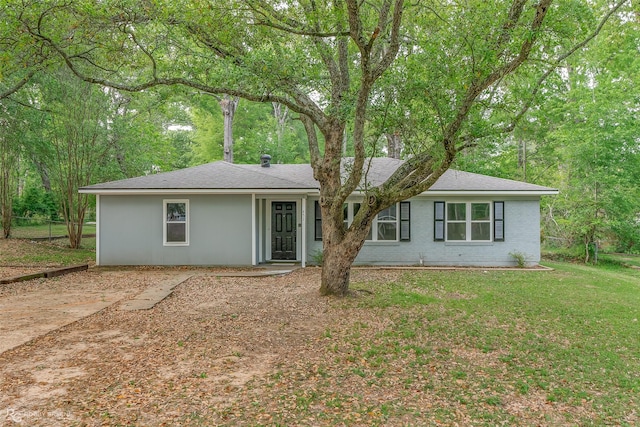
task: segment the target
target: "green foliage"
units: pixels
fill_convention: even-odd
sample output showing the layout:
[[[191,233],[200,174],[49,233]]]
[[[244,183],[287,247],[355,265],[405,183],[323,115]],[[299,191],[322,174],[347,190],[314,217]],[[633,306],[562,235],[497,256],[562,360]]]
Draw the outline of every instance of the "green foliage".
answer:
[[[314,263],[315,264],[321,267],[324,261],[324,254],[322,250],[315,250],[311,255],[311,257]]]
[[[18,69],[62,62],[85,80],[117,88],[103,91],[109,98],[99,131],[107,136],[110,158],[91,179],[164,170],[189,161],[198,163],[220,158],[220,108],[215,97],[244,98],[236,114],[236,162],[253,163],[266,151],[278,162],[313,161],[315,177],[319,181],[326,226],[337,230],[343,225],[339,213],[346,198],[363,182],[361,172],[367,156],[384,154],[384,135],[401,135],[409,161],[401,173],[376,189],[378,203],[364,209],[356,225],[325,246],[326,261],[337,264],[323,270],[332,280],[323,280],[323,293],[344,294],[348,289],[348,270],[354,258],[340,264],[329,253],[342,244],[360,247],[368,215],[427,190],[434,176],[445,171],[462,149],[476,146],[459,165],[489,171],[493,163],[501,176],[519,175],[529,181],[558,183],[577,192],[548,210],[549,223],[560,224],[567,239],[588,245],[608,233],[630,233],[625,225],[613,227],[612,218],[624,225],[637,213],[637,191],[625,192],[637,176],[605,167],[638,151],[630,137],[637,101],[609,102],[605,115],[599,112],[600,99],[612,99],[606,89],[589,103],[589,89],[636,88],[637,62],[636,24],[625,1],[514,2],[506,0],[455,2],[358,1],[330,2],[278,2],[264,1],[198,2],[158,0],[148,3],[74,0],[64,3],[47,0],[30,3],[13,2],[0,18],[0,36],[8,53],[3,55],[12,81],[25,74]],[[177,156],[173,149],[190,145],[186,138],[173,139],[157,126],[156,108],[144,102],[152,90],[162,106],[172,95],[187,100],[195,127],[194,156]],[[610,43],[606,56],[595,49],[574,60],[570,55],[585,44],[611,15],[618,26],[607,34]],[[601,65],[617,55],[617,46],[624,46],[628,70],[612,73]],[[356,166],[343,175],[340,166],[342,156],[354,154]],[[269,111],[275,101],[296,116],[280,116]],[[77,104],[72,102],[52,103],[55,116]],[[60,93],[56,78],[40,88]],[[512,140],[502,138],[519,122],[522,126]],[[542,99],[551,99],[549,111],[537,107]],[[146,94],[136,99],[122,94],[135,92]],[[71,120],[66,125],[93,122],[89,120]],[[578,204],[577,194],[585,196],[588,203]],[[175,90],[175,85],[190,88],[190,92]],[[619,183],[623,190],[607,192]],[[626,64],[621,59],[610,67]],[[548,157],[557,154],[558,163]]]
[[[548,241],[568,247],[581,247],[583,260],[591,257],[587,249],[597,243],[602,244],[607,242],[618,250],[628,252],[638,251],[640,232],[640,186],[640,153],[638,149],[636,125],[638,121],[639,100],[635,89],[640,83],[638,72],[637,40],[640,33],[636,22],[615,16],[616,24],[604,28],[602,33],[585,49],[567,61],[566,66],[551,75],[543,87],[548,94],[546,101],[539,108],[531,109],[520,123],[513,134],[481,144],[468,150],[457,159],[457,167],[466,170],[546,185],[560,189],[560,195],[543,200],[543,232]],[[562,5],[572,10],[585,21],[566,25],[556,21],[558,34],[566,34],[574,26],[584,27],[593,17],[582,4],[568,3]],[[524,88],[532,82],[526,78],[515,83]]]
[[[0,265],[25,266],[33,267],[34,265],[51,266],[64,266],[91,263],[95,262],[95,238],[85,238],[80,248],[72,249],[69,246],[68,241],[62,240],[55,240],[51,242],[40,242],[36,243],[16,240],[12,242],[12,246],[16,250],[0,252]],[[19,235],[29,234],[34,231],[41,237],[46,237],[48,232],[48,227],[16,227],[16,233]]]
[[[15,200],[14,205],[14,215],[20,217],[29,217],[40,216],[51,220],[55,220],[59,219],[58,213],[59,205],[53,193],[45,191],[41,186],[29,186],[24,191],[22,195]]]
[[[518,251],[514,251],[509,253],[509,255],[513,258],[516,263],[517,267],[522,268],[526,267],[527,261],[527,255],[524,253]]]
[[[234,149],[234,162],[247,164],[258,163],[262,154],[270,154],[275,163],[303,163],[309,161],[308,148],[304,131],[299,122],[292,121],[290,117],[285,119],[280,123],[274,113],[274,107],[270,104],[266,104],[244,101],[240,101],[235,113],[233,125]],[[192,119],[195,129],[193,139],[195,143],[194,150],[195,154],[194,161],[198,164],[222,159],[224,130],[222,111],[214,97],[201,97],[198,108],[192,109]]]

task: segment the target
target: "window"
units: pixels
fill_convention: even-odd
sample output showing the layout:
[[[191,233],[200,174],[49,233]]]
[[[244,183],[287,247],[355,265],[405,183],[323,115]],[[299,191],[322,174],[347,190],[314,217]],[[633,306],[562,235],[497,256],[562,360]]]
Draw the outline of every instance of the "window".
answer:
[[[366,238],[366,241],[406,241],[410,240],[410,202],[405,201],[391,206],[378,213]],[[349,227],[362,205],[360,202],[348,202],[343,205],[343,225],[345,230]],[[315,201],[315,240],[322,240],[321,231],[321,216],[319,202]],[[397,215],[400,210],[400,216]]]
[[[454,203],[434,202],[434,240],[439,241],[493,241],[504,241],[504,202],[458,202]]]
[[[382,241],[394,241],[398,239],[397,235],[398,227],[397,205],[393,205],[381,211],[374,222],[372,229],[377,231],[375,240]]]
[[[164,217],[163,241],[165,246],[185,246],[189,244],[189,200],[163,200],[164,207],[163,211]]]

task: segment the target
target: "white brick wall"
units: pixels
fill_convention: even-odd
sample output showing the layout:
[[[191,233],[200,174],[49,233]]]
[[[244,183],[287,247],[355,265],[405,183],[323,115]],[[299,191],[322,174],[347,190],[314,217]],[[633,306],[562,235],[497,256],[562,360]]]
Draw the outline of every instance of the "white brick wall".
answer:
[[[401,265],[419,265],[421,256],[425,265],[440,266],[512,266],[517,263],[509,253],[518,252],[526,254],[527,263],[534,264],[540,261],[540,225],[539,198],[496,197],[467,199],[461,198],[436,198],[418,197],[411,200],[411,242],[367,242],[356,259],[356,264]],[[505,201],[505,241],[485,243],[465,242],[434,242],[434,204],[436,200],[449,202],[474,201]],[[322,243],[313,240],[313,223],[314,217],[312,213],[309,218],[308,243],[308,263],[314,263],[311,254],[322,248]],[[308,211],[313,212],[314,199],[310,199]]]

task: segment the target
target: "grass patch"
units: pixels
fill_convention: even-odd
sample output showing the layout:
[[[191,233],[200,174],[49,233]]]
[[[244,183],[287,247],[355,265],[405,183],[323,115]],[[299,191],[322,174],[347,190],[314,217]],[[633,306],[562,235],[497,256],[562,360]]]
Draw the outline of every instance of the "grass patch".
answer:
[[[599,258],[600,262],[617,265],[631,267],[636,267],[640,268],[640,255],[632,254],[606,253],[600,253]]]
[[[57,240],[50,242],[36,242],[25,240],[0,240],[0,266],[66,266],[70,265],[91,263],[95,261],[95,254],[96,238],[84,238],[82,241],[82,247],[78,249],[71,249],[67,240]]]
[[[66,236],[68,232],[65,224],[55,223],[57,224],[47,224],[23,226],[12,226],[12,238],[28,239],[54,237]],[[96,224],[85,224],[83,227],[83,235],[92,234],[96,233]]]
[[[554,263],[555,271],[425,271],[408,273],[394,283],[357,282],[354,286],[365,291],[360,298],[338,301],[344,317],[353,319],[349,326],[330,326],[331,333],[322,333],[323,346],[331,350],[317,358],[334,361],[326,367],[328,381],[301,379],[301,372],[294,369],[280,373],[280,386],[292,390],[313,390],[311,401],[297,402],[298,409],[268,408],[278,414],[277,422],[286,425],[308,417],[310,425],[485,425],[634,425],[640,421],[634,410],[640,403],[640,271],[609,265],[602,267]]]

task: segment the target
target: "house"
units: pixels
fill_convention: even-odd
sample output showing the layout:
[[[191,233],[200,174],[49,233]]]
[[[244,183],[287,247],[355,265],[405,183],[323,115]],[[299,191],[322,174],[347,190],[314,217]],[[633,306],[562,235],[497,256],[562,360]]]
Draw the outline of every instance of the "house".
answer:
[[[96,256],[98,265],[182,265],[249,266],[280,261],[313,264],[322,249],[321,219],[318,202],[319,186],[308,164],[272,164],[264,155],[263,164],[248,165],[214,162],[186,169],[82,187],[80,193],[96,194],[97,224]],[[517,264],[511,253],[525,254],[528,264],[538,263],[540,256],[540,196],[557,194],[557,190],[536,185],[454,170],[449,170],[426,192],[384,210],[377,215],[368,238],[356,260],[356,264],[383,265],[480,266],[508,266]],[[373,185],[383,182],[403,161],[389,158],[374,158],[366,178]],[[348,225],[360,206],[362,195],[355,193],[345,202],[344,221]]]

